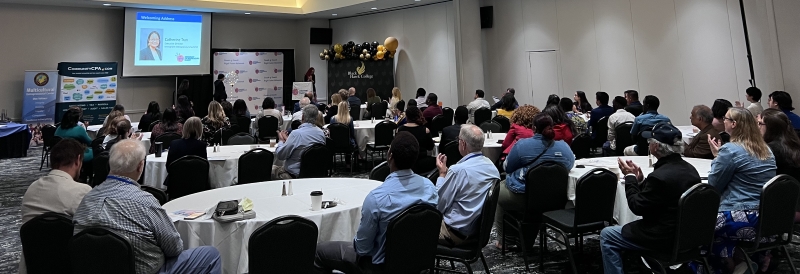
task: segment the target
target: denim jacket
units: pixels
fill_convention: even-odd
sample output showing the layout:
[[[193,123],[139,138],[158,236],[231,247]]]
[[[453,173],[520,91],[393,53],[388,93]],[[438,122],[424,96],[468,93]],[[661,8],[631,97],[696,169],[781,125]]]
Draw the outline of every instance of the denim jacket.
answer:
[[[567,170],[571,170],[574,165],[575,157],[570,148],[564,141],[553,141],[553,145],[548,149],[547,147],[548,143],[543,141],[541,133],[533,136],[534,137],[519,140],[511,150],[506,159],[506,170],[508,175],[505,182],[508,189],[515,193],[525,193],[525,176],[529,168],[534,166],[539,163],[546,161],[554,161],[564,166]],[[547,150],[536,162],[532,162],[538,155],[542,153],[546,148]]]
[[[749,154],[740,144],[730,142],[720,147],[718,155],[712,162],[710,171],[708,177],[708,183],[713,186],[721,196],[721,200],[719,211],[746,210],[757,209],[759,205],[761,192],[764,184],[776,175],[776,164],[775,159],[771,152],[769,157],[765,160],[761,160]]]

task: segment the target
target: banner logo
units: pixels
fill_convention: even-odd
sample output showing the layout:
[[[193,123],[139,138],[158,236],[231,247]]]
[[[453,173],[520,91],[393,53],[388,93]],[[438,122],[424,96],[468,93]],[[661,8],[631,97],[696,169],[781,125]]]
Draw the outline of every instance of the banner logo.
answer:
[[[365,62],[361,62],[361,66],[356,67],[355,71],[348,71],[347,74],[348,75],[350,79],[373,79],[374,75],[370,74],[366,74],[366,67],[364,63]]]
[[[361,62],[361,66],[356,68],[356,73],[357,71],[358,75],[362,75],[366,70],[366,68],[364,62]]]
[[[43,86],[47,84],[49,81],[49,76],[45,73],[39,73],[34,76],[34,81],[35,85],[39,86]]]

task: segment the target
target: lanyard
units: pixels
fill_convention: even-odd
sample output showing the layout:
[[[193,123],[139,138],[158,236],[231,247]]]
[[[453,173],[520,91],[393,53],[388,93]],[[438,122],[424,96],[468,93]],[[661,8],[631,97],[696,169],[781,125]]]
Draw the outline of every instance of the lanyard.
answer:
[[[479,156],[483,156],[483,154],[482,153],[478,153],[476,154],[472,154],[472,155],[468,157],[463,159],[461,162],[464,162],[472,158]]]
[[[138,185],[130,179],[123,177],[112,175],[108,175],[107,178],[123,182],[127,184],[136,185]]]

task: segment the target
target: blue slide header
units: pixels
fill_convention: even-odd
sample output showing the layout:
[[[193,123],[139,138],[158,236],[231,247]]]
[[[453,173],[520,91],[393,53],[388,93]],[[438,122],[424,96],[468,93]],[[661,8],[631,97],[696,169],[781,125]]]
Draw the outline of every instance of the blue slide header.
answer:
[[[151,21],[172,22],[189,22],[202,23],[202,15],[195,15],[173,14],[147,13],[142,12],[137,12],[137,20]]]

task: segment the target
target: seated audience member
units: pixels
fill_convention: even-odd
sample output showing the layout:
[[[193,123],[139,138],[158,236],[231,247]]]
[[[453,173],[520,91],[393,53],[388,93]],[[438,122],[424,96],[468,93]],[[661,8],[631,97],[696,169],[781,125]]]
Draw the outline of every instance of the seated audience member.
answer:
[[[486,195],[491,187],[492,180],[499,179],[500,175],[493,162],[481,153],[485,139],[482,129],[474,125],[462,125],[458,140],[458,149],[463,158],[457,163],[448,168],[446,164],[448,157],[440,153],[437,158],[437,165],[439,176],[436,182],[439,199],[437,206],[438,210],[443,213],[443,221],[439,236],[439,242],[444,245],[459,246],[467,237],[474,236],[479,230],[480,223],[478,222]]]
[[[554,140],[558,141],[562,140],[568,144],[566,145],[570,145],[574,136],[576,131],[573,123],[572,122],[562,110],[561,112],[560,106],[552,105],[546,108],[541,112],[551,117],[553,124],[552,129],[554,133]]]
[[[585,92],[581,91],[576,91],[573,97],[575,101],[573,111],[579,113],[590,113],[592,109],[591,104],[588,100],[585,94]]]
[[[235,117],[240,118],[242,118],[240,120],[246,119],[249,122],[251,118],[252,120],[251,114],[248,109],[247,103],[242,99],[237,99],[233,104],[233,113]]]
[[[443,128],[440,143],[442,144],[446,144],[457,139],[460,133],[462,125],[466,124],[469,116],[469,111],[467,107],[463,106],[458,106],[454,112],[454,118],[455,124]]]
[[[625,110],[627,100],[620,96],[616,96],[613,101],[613,108],[615,112],[609,116],[607,124],[608,128],[607,141],[603,146],[604,149],[614,155],[613,153],[616,149],[616,133],[615,128],[620,125],[625,123],[634,121],[635,116]],[[592,114],[592,118],[596,115]]]
[[[639,96],[638,91],[634,90],[628,90],[624,92],[624,96],[627,102],[627,107],[624,109],[629,112],[635,116],[639,116],[643,111],[643,106],[639,100]]]
[[[497,113],[497,115],[503,116],[509,119],[511,118],[513,114],[517,107],[515,104],[516,102],[515,98],[513,93],[506,93],[501,100],[502,104],[499,108],[496,109]]]
[[[284,162],[283,166],[273,166],[272,175],[274,180],[295,178],[299,175],[301,158],[304,149],[315,144],[326,145],[326,138],[324,132],[316,125],[317,118],[320,114],[316,106],[308,105],[302,109],[302,123],[298,129],[292,131],[291,136],[285,131],[280,132],[278,136],[279,141],[275,153],[275,158]]]
[[[708,136],[714,139],[721,139],[719,132],[711,123],[713,116],[711,109],[709,107],[702,105],[697,105],[692,109],[690,119],[692,125],[700,130],[692,139],[690,143],[686,145],[684,152],[685,157],[712,159],[714,158],[708,140]]]
[[[309,103],[307,104],[312,104],[316,105],[316,99],[313,92],[310,91],[305,93],[303,98],[307,98],[309,99]],[[293,112],[300,112],[302,109],[303,105],[301,105],[299,101],[294,104]]]
[[[331,118],[336,115],[338,114],[338,105],[343,101],[338,93],[331,95],[331,103],[326,114],[324,118],[324,122],[326,123],[330,123]]]
[[[150,153],[155,153],[155,140],[160,136],[166,133],[176,133],[179,135],[181,135],[183,131],[183,123],[178,122],[178,118],[176,112],[170,108],[165,109],[160,123],[156,124],[153,129],[150,136],[150,140],[151,144],[150,149]]]
[[[605,274],[624,274],[623,268],[622,251],[650,251],[664,253],[672,251],[677,225],[677,203],[684,192],[696,184],[701,183],[700,175],[694,166],[682,159],[680,155],[683,148],[683,143],[680,130],[668,123],[659,123],[652,130],[644,133],[644,137],[648,139],[650,153],[659,160],[653,165],[654,170],[645,178],[640,168],[630,160],[624,161],[618,158],[619,168],[625,175],[625,190],[628,205],[631,211],[642,218],[622,226],[612,226],[604,228],[601,232],[600,244]]]
[[[207,159],[207,149],[208,145],[205,141],[201,140],[203,133],[203,126],[199,117],[191,117],[182,126],[182,139],[173,140],[170,144],[166,163],[168,167],[173,162],[184,156],[191,155],[199,156]]]
[[[118,111],[122,113],[126,120],[131,121],[130,117],[129,116],[125,114],[125,109],[123,105],[119,104],[117,104],[112,108],[112,112],[114,111]],[[104,121],[104,125],[108,120],[108,116],[107,116]]]
[[[85,162],[90,162],[93,158],[93,152],[91,147],[92,140],[88,135],[86,131],[83,127],[78,126],[79,120],[80,120],[81,110],[76,108],[69,108],[62,117],[61,124],[56,130],[54,135],[66,139],[74,139],[86,147],[84,151],[83,160]]]
[[[714,103],[711,108],[714,119],[712,122],[712,126],[720,132],[725,131],[724,123],[723,119],[729,108],[733,107],[731,103],[727,100],[723,99],[717,99]]]
[[[422,204],[436,206],[439,199],[436,188],[428,179],[413,173],[411,169],[417,157],[419,148],[416,140],[411,134],[404,132],[398,132],[391,144],[387,160],[391,173],[380,186],[371,191],[364,200],[361,210],[361,222],[353,240],[349,241],[335,241],[319,243],[316,248],[315,267],[318,273],[330,273],[335,269],[347,273],[361,273],[361,269],[372,269],[380,271],[385,260],[385,253],[387,228],[391,221],[407,208],[413,205]],[[372,261],[359,260],[361,258]]]
[[[257,137],[259,128],[258,124],[258,120],[263,117],[268,116],[276,117],[278,121],[278,129],[283,128],[283,123],[284,121],[281,112],[275,109],[276,105],[274,99],[271,97],[267,97],[263,100],[261,109],[256,115],[256,120],[251,123],[251,128],[252,127]]]
[[[658,108],[660,105],[660,100],[655,96],[649,95],[644,97],[643,113],[635,118],[631,130],[631,134],[634,141],[638,140],[638,136],[640,132],[647,128],[650,128],[661,122],[666,122],[671,123],[670,118],[658,113]],[[625,156],[638,156],[636,145],[632,145],[625,148],[624,152]]]
[[[438,104],[438,96],[434,93],[429,93],[426,101],[427,107],[423,112],[422,114],[424,118],[425,118],[427,122],[432,122],[433,118],[437,115],[443,114],[443,109]]]
[[[137,182],[143,172],[146,153],[144,146],[138,140],[123,140],[111,148],[109,160],[110,173],[105,181],[87,193],[77,209],[73,220],[76,234],[87,228],[99,226],[115,232],[128,239],[133,248],[135,273],[221,273],[221,260],[219,252],[213,247],[205,246],[184,250],[183,241],[166,212],[152,195],[142,190]]]
[[[299,120],[303,119],[302,118],[302,114],[303,114],[302,110],[305,106],[310,105],[310,100],[307,98],[305,97],[298,101],[301,110],[299,111],[294,112],[292,116],[292,121]]]
[[[387,116],[392,116],[390,115],[391,113],[390,112],[394,110],[396,107],[397,102],[401,101],[402,99],[402,95],[400,90],[397,86],[392,89],[392,96],[389,101],[389,106],[387,110],[388,112]]]
[[[580,114],[573,111],[574,106],[573,102],[570,98],[564,97],[560,99],[559,104],[560,108],[567,116],[573,123],[576,130],[575,134],[580,134],[588,132],[588,126],[587,122]]]
[[[416,101],[416,104],[419,109],[425,108],[429,105],[426,104],[427,100],[425,96],[426,96],[426,90],[423,88],[418,88],[416,92],[416,99],[413,100]]]
[[[82,166],[85,146],[73,139],[65,139],[52,147],[50,151],[50,166],[52,170],[46,175],[33,182],[27,189],[22,199],[21,211],[23,224],[44,213],[51,212],[73,216],[84,195],[92,189],[89,185],[77,182]],[[19,273],[27,273],[24,258],[21,254],[19,266]]]
[[[468,122],[473,123],[474,119],[474,113],[477,109],[484,108],[490,108],[491,106],[488,101],[484,100],[485,93],[484,91],[479,89],[478,91],[477,89],[473,101],[469,103],[466,107],[469,111],[469,115]]]
[[[537,107],[529,105],[523,105],[515,111],[510,120],[511,123],[510,128],[501,146],[504,155],[509,154],[511,150],[519,140],[532,137],[534,135],[532,127],[533,125],[533,118],[541,112]]]
[[[145,114],[141,118],[137,128],[141,131],[147,132],[150,128],[149,127],[151,123],[157,121],[161,120],[161,114],[160,110],[159,105],[156,101],[151,101]]]
[[[350,107],[354,107],[360,109],[362,103],[360,99],[357,95],[357,90],[353,87],[352,87],[348,89],[348,94],[347,101]],[[355,117],[357,118],[356,120],[360,119],[360,117]]]
[[[800,140],[794,130],[787,116],[779,110],[773,109],[766,109],[758,117],[758,123],[761,134],[772,152],[775,158],[777,170],[776,174],[786,174],[800,181]]]
[[[505,211],[523,211],[526,206],[526,197],[525,190],[526,180],[525,176],[529,169],[545,161],[557,162],[569,171],[574,165],[575,157],[569,145],[563,141],[555,140],[554,121],[546,111],[535,116],[533,120],[533,129],[535,133],[533,137],[521,140],[515,144],[503,164],[507,174],[506,180],[501,183],[494,224],[497,231],[497,238],[502,240],[503,215]],[[557,106],[550,106],[545,109],[553,108]],[[498,239],[497,246],[501,247]],[[532,235],[537,235],[534,230]]]
[[[132,130],[132,126],[129,121],[121,118],[116,118],[113,123],[116,125],[117,135],[116,137],[108,141],[104,148],[106,150],[110,150],[112,146],[122,140],[129,139],[141,140],[142,136],[138,133],[134,133]],[[108,138],[108,136],[105,137]]]
[[[428,151],[433,149],[434,145],[429,129],[424,126],[426,123],[425,119],[421,117],[421,114],[418,108],[409,108],[406,112],[407,123],[398,128],[397,132],[401,132],[406,131],[412,134],[416,138],[420,148],[419,150],[419,159],[428,158]]]
[[[504,98],[506,94],[515,94],[515,89],[513,88],[508,88],[503,95],[502,97],[501,95],[501,99],[491,106],[491,110],[497,110],[497,109],[502,107],[503,103],[503,99],[502,98]],[[518,100],[517,102],[515,98],[514,103],[514,107],[515,109],[520,106],[519,105]]]
[[[184,122],[195,115],[191,102],[187,96],[183,95],[178,97],[177,101],[177,105],[174,107],[178,114],[179,122]]]
[[[406,104],[404,100],[400,100],[395,106],[395,108],[391,116],[397,124],[398,126],[402,125],[406,123],[405,111],[405,104]],[[410,102],[411,102],[415,100],[410,100]]]
[[[219,104],[222,106],[223,112],[225,116],[228,120],[231,125],[231,126],[235,126],[238,122],[234,115],[233,106],[229,101],[224,101]]]
[[[730,142],[723,144],[719,140],[708,137],[712,152],[716,157],[712,162],[710,171],[708,175],[708,184],[714,187],[721,196],[714,243],[709,261],[713,269],[729,273],[737,265],[733,255],[737,243],[743,241],[753,241],[756,233],[740,233],[743,229],[752,231],[756,229],[761,192],[764,184],[776,175],[776,163],[773,155],[766,143],[760,135],[756,120],[749,111],[743,108],[730,108],[723,118],[725,129],[730,135]]]
[[[210,101],[208,108],[208,115],[202,119],[203,129],[203,140],[210,144],[221,144],[221,133],[217,135],[217,132],[223,129],[230,127],[230,123],[228,118],[225,114],[223,109],[221,105],[215,101]]]
[[[106,118],[104,123],[101,129],[104,134],[96,136],[99,137],[104,136],[101,149],[102,148],[104,149],[108,142],[113,139],[117,138],[116,121],[124,120],[124,117],[121,111],[112,111]]]
[[[336,123],[340,123],[348,126],[350,133],[350,143],[352,146],[356,146],[354,122],[347,109],[348,106],[346,102],[340,102],[337,115],[333,116],[330,122],[331,124]]]
[[[365,117],[372,117],[372,108],[373,104],[379,103],[383,102],[382,101],[380,97],[376,95],[376,91],[372,88],[368,88],[367,91],[367,99],[366,106],[367,116]]]
[[[558,95],[554,94],[552,94],[548,96],[548,98],[546,102],[546,106],[553,105],[559,105],[561,101],[561,99]],[[570,110],[571,112],[571,109]]]
[[[594,128],[597,124],[600,119],[604,117],[607,117],[615,113],[615,108],[608,105],[609,99],[609,95],[605,92],[596,92],[596,101],[597,107],[590,111],[590,119],[588,125],[589,127]],[[592,139],[597,138],[595,129],[592,133]]]
[[[792,105],[792,98],[787,92],[783,91],[775,91],[769,95],[768,107],[776,109],[783,111],[787,116],[791,122],[794,129],[796,130],[800,129],[800,116],[799,116],[793,112],[794,108]]]
[[[756,87],[750,87],[746,89],[746,100],[751,103],[746,107],[748,111],[750,111],[753,116],[756,117],[763,111],[763,107],[761,105],[760,101],[762,94],[761,90]],[[736,107],[745,107],[740,101],[736,101],[735,104]]]

